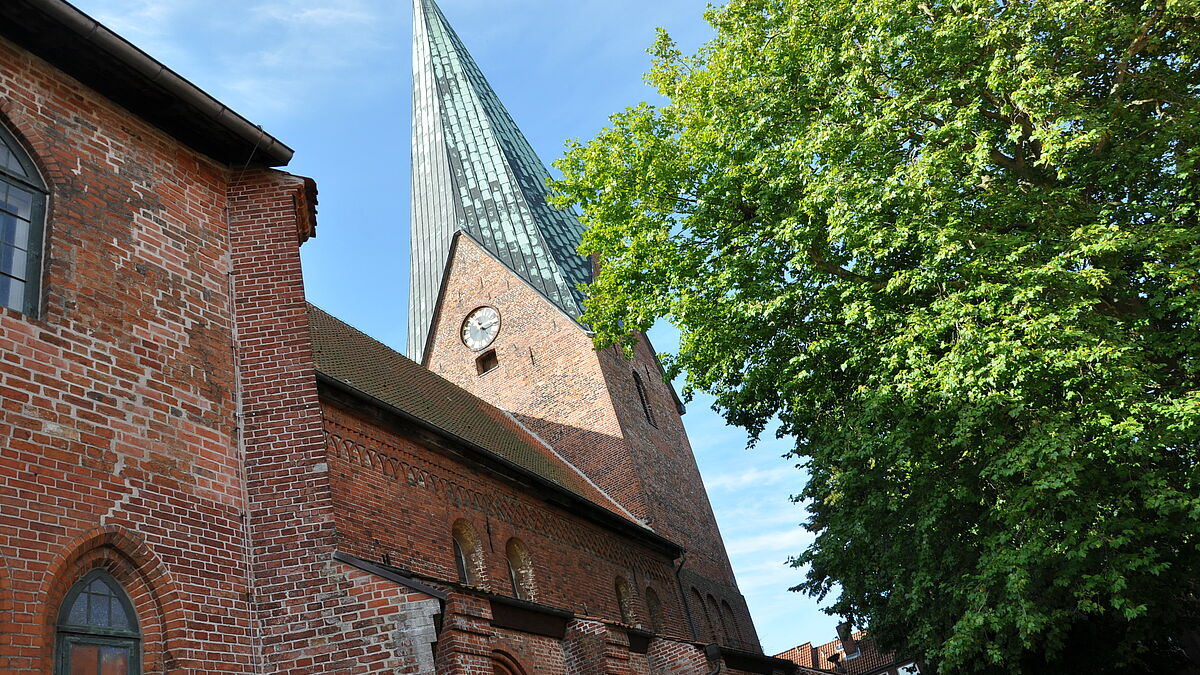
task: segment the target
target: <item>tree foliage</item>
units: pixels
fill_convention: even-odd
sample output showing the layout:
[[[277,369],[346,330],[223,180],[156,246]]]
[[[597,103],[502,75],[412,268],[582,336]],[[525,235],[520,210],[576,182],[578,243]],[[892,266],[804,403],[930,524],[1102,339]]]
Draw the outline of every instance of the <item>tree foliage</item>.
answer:
[[[775,419],[811,475],[802,493],[815,543],[795,559],[809,569],[802,591],[837,596],[831,607],[889,643],[909,645],[944,670],[1102,671],[1149,666],[1170,633],[1196,624],[1196,581],[1200,572],[1200,271],[1200,23],[1195,0],[734,0],[706,14],[717,37],[689,57],[661,33],[648,79],[667,101],[628,108],[587,145],[572,144],[560,166],[562,203],[580,205],[588,228],[582,250],[601,259],[585,315],[602,344],[622,341],[664,316],[681,329],[682,344],[671,373],[687,371],[687,389],[710,391],[727,420],[760,434]]]

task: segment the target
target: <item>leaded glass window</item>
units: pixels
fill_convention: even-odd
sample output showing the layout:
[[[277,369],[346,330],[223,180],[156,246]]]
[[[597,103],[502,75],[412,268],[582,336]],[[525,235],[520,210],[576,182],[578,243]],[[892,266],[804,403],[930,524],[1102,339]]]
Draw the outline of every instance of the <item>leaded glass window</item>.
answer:
[[[43,225],[45,212],[46,190],[33,164],[12,135],[0,125],[0,305],[29,314],[35,314],[38,307]]]
[[[128,597],[116,580],[102,570],[95,570],[84,577],[71,588],[60,609],[57,625],[57,655],[56,674],[61,675],[135,675],[140,672],[140,632],[136,616]]]

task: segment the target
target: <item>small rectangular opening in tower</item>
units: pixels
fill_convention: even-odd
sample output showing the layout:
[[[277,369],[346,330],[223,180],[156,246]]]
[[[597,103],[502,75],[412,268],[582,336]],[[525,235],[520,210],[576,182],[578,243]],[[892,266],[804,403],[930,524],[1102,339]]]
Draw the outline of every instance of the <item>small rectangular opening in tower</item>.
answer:
[[[481,375],[494,369],[498,366],[498,358],[494,349],[486,352],[477,357],[476,362],[477,374]]]

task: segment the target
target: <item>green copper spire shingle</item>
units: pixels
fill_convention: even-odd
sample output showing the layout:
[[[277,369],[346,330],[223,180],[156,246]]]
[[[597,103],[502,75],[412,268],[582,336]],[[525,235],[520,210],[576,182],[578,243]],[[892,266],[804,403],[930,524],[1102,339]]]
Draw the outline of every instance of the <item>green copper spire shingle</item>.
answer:
[[[414,0],[411,253],[412,257],[408,352],[413,359],[422,361],[453,235],[463,230],[562,311],[576,319],[582,312],[582,297],[575,287],[590,280],[590,262],[576,253],[583,227],[571,213],[553,209],[547,202],[549,173],[530,146],[433,0]]]

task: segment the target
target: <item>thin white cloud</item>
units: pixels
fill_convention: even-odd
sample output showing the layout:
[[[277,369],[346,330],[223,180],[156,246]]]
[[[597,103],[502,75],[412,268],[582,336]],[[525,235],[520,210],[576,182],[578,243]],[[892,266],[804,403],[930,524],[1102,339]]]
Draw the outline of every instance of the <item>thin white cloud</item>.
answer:
[[[705,479],[704,483],[707,490],[734,490],[754,486],[774,485],[785,482],[792,482],[797,483],[803,477],[796,468],[786,466],[769,469],[754,467],[740,473],[724,474]]]
[[[79,3],[81,8],[100,23],[164,63],[180,59],[185,52],[172,35],[174,26],[183,14],[198,5],[201,0],[93,0]]]
[[[813,535],[799,527],[793,527],[789,529],[748,536],[727,536],[726,546],[728,553],[732,556],[748,556],[763,557],[782,554],[786,557],[788,553],[797,553],[810,544],[813,539]]]
[[[380,54],[394,50],[398,55],[408,50],[402,19],[408,8],[391,0],[343,0],[336,2],[316,0],[269,0],[253,4],[241,19],[245,25],[233,27],[235,33],[246,38],[253,36],[259,47],[256,51],[222,60],[229,73],[223,84],[242,100],[251,114],[278,114],[297,109],[307,101],[341,96],[349,89],[363,90],[379,86],[381,81],[397,83],[405,79],[398,73],[382,73],[363,67],[364,63],[378,63]]]
[[[363,2],[353,1],[334,2],[336,3],[268,2],[252,7],[252,14],[269,21],[299,24],[321,28],[327,28],[350,24],[367,24],[377,17],[377,13],[372,11]]]
[[[313,109],[318,102],[345,99],[347,90],[362,93],[405,82],[401,54],[407,54],[407,3],[390,0],[137,0],[76,0],[84,11],[249,118],[266,120]],[[362,64],[381,62],[379,56],[393,50],[397,53],[396,73],[381,73]]]

